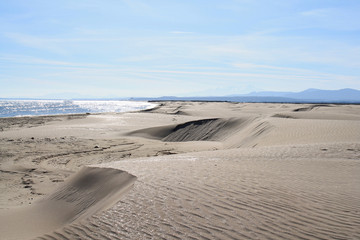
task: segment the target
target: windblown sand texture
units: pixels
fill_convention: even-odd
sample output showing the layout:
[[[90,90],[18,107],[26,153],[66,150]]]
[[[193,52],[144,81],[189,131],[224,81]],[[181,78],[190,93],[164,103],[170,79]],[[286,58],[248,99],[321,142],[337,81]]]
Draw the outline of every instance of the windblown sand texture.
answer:
[[[164,102],[154,109],[135,113],[80,115],[0,119],[0,150],[1,156],[0,239],[127,239],[360,239],[360,105],[267,104],[180,102]]]

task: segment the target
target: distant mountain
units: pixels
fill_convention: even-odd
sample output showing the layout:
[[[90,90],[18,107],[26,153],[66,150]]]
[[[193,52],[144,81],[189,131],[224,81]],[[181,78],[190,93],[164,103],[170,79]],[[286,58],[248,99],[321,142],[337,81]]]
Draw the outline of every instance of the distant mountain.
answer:
[[[360,103],[360,91],[358,90],[348,88],[344,89],[336,90],[324,90],[311,88],[300,92],[276,92],[272,91],[254,92],[248,93],[250,94],[236,95],[238,97],[244,96],[261,97],[269,98],[267,97],[277,97],[288,98],[292,99],[297,102],[299,101],[312,102],[331,102],[340,103],[344,102],[349,103]],[[232,95],[228,97],[233,97],[233,95]]]
[[[281,92],[267,91],[264,91],[260,92],[252,92],[248,94],[238,95],[236,96],[248,96],[265,97],[283,97],[293,93],[294,92]]]
[[[360,102],[360,91],[355,89],[345,88],[347,89],[333,90],[328,90],[312,89],[308,89],[304,91],[297,93],[293,93],[285,95],[284,96],[291,98],[298,99],[315,100],[319,101],[342,102]]]
[[[154,98],[143,97],[125,98],[97,98],[86,96],[77,95],[72,93],[65,93],[54,95],[47,95],[40,98],[34,98],[37,99],[61,99],[84,100],[122,100],[145,101],[217,101],[240,102],[288,103],[351,103],[360,104],[360,91],[358,90],[349,88],[337,90],[324,90],[311,88],[300,92],[277,92],[273,91],[253,92],[247,94],[222,96],[209,96],[201,97],[197,96],[189,97],[166,96]],[[5,100],[9,98],[0,99],[1,100]],[[18,99],[25,99],[23,98],[15,98]]]
[[[360,90],[351,89],[347,88],[348,89],[332,90],[308,89],[304,91],[300,92],[253,92],[248,94],[238,95],[223,96],[193,97],[181,97],[167,96],[156,98],[131,98],[131,100],[144,101],[212,101],[218,101],[241,102],[263,102],[286,103],[360,103]]]
[[[259,102],[257,103],[264,102],[301,102],[297,100],[289,98],[281,97],[267,97],[247,96],[210,96],[206,97],[170,97],[148,98],[132,98],[129,100],[138,101],[200,101],[204,102],[208,101],[217,102],[226,102],[224,101],[231,102]]]

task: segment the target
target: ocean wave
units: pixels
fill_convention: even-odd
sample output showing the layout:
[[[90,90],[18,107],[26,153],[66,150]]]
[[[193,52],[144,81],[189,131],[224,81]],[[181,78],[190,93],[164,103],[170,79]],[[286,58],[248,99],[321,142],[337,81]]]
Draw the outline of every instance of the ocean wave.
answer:
[[[69,114],[92,113],[117,112],[123,112],[136,111],[153,108],[157,105],[152,103],[147,102],[127,101],[117,101],[113,100],[111,101],[105,100],[101,101],[87,100],[78,100],[74,101],[70,100],[4,100],[0,102],[0,117],[10,117],[29,116],[48,115]]]

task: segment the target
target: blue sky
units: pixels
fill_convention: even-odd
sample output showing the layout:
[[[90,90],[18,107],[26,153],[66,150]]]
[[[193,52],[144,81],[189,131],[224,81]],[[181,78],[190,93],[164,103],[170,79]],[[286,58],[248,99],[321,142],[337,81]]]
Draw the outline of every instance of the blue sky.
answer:
[[[0,0],[0,97],[25,97],[56,96],[67,93],[74,97],[103,97],[158,96],[221,95],[247,93],[253,91],[300,91],[310,88],[332,89],[349,88],[360,89],[360,0],[224,0],[220,1],[208,0],[163,0],[79,0],[75,1],[15,0]]]

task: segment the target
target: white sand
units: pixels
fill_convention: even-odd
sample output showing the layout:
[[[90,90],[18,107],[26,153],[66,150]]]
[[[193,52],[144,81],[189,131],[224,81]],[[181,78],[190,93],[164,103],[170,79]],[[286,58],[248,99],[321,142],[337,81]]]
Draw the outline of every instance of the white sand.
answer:
[[[285,239],[360,239],[360,106],[354,105],[196,103],[174,103],[165,103],[153,110],[140,113],[110,114],[0,119],[1,135],[0,139],[1,167],[0,225],[4,228],[6,221],[7,227],[0,234],[0,239],[28,239],[42,235],[42,239]],[[87,180],[81,181],[81,177],[91,169],[98,172]],[[94,165],[75,174],[73,178],[62,184],[65,179],[85,165]],[[138,177],[133,189],[124,194],[136,179],[132,176]],[[33,223],[24,228],[29,221]]]

